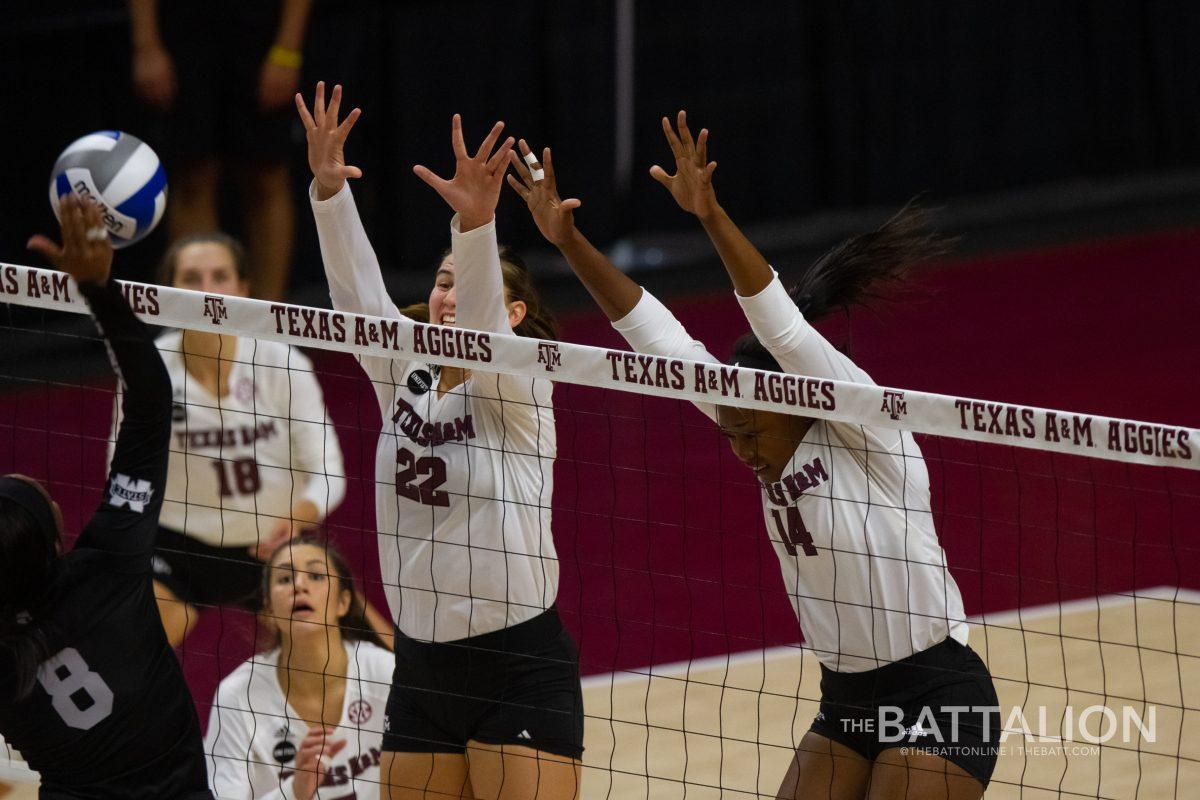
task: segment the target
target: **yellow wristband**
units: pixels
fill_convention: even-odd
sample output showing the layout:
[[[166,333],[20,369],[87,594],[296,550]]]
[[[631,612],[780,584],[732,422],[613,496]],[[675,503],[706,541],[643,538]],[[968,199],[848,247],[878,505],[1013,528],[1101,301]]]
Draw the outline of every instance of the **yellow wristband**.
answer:
[[[294,69],[299,69],[303,61],[303,57],[300,51],[292,50],[279,45],[273,45],[269,51],[267,57],[268,62],[277,66]]]

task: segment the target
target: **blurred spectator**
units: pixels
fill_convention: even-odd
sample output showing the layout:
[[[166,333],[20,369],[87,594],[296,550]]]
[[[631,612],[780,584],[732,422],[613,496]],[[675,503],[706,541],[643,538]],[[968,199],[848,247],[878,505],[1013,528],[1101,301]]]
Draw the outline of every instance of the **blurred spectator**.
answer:
[[[263,299],[282,300],[287,290],[294,235],[294,208],[287,167],[294,114],[291,103],[299,84],[303,42],[313,0],[128,0],[132,33],[134,85],[139,96],[160,118],[170,189],[167,221],[172,238],[221,229],[218,198],[221,179],[235,180],[243,217],[242,231],[255,277],[252,295]]]

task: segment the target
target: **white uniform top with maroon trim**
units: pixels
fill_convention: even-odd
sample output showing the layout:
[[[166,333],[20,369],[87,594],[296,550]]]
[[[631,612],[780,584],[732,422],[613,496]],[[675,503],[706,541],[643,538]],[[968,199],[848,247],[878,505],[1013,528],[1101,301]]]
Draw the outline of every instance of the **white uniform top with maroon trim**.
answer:
[[[218,399],[188,372],[184,361],[181,331],[169,331],[155,341],[172,381],[174,402],[168,478],[160,525],[215,547],[249,547],[269,538],[276,521],[289,518],[292,506],[303,498],[312,501],[322,519],[342,502],[346,489],[342,453],[310,360],[298,349],[274,342],[238,337],[229,378],[229,393]]]
[[[288,703],[279,682],[277,671],[280,650],[274,650],[246,661],[220,682],[212,709],[204,746],[211,787],[218,800],[294,800],[292,788],[297,752],[309,728]],[[381,752],[385,709],[394,667],[394,656],[389,651],[367,642],[346,641],[347,669],[342,715],[332,739],[346,739],[347,745],[329,759],[329,767],[317,795],[324,800],[374,800],[379,797]]]
[[[466,382],[441,396],[436,392],[437,369],[417,360],[362,357],[360,362],[373,384],[384,421],[376,458],[376,508],[381,571],[393,619],[404,635],[424,641],[452,641],[509,627],[540,614],[555,602],[560,568],[551,533],[551,504],[556,440],[551,381],[473,370]],[[468,330],[510,333],[494,222],[464,234],[451,222],[456,292],[456,329],[423,326],[419,333],[432,352],[490,358],[488,337],[470,334]],[[349,187],[323,202],[310,195],[333,305],[340,310],[396,318],[401,314],[389,298],[376,257],[358,215]]]
[[[960,592],[947,567],[945,554],[938,541],[930,508],[929,478],[921,452],[911,434],[891,429],[815,420],[793,455],[780,481],[762,488],[764,519],[781,565],[785,586],[802,626],[806,642],[824,665],[838,672],[861,672],[897,661],[951,637],[966,644],[968,633]],[[802,316],[777,277],[765,290],[751,298],[737,297],[755,333],[787,373],[868,384],[872,379],[819,334]],[[639,304],[614,326],[636,350],[657,355],[717,362],[658,300],[644,290]],[[714,406],[700,406],[714,420]]]

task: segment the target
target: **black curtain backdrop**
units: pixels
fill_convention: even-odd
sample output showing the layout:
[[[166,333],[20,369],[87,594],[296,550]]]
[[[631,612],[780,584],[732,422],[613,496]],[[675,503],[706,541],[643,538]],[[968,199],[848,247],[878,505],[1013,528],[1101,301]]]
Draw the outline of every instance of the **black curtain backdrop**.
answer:
[[[634,2],[633,169],[624,189],[616,178],[615,7],[614,3],[318,0],[310,27],[303,78],[306,95],[318,78],[345,84],[348,101],[365,109],[348,154],[367,173],[355,191],[384,267],[428,273],[447,240],[448,209],[411,173],[414,162],[450,171],[449,118],[457,110],[465,117],[468,143],[477,142],[497,118],[536,147],[553,145],[564,194],[582,198],[579,224],[602,245],[629,234],[693,226],[645,172],[653,162],[670,166],[659,119],[685,106],[695,128],[710,127],[721,202],[742,222],[787,218],[825,209],[899,203],[920,191],[942,199],[1080,176],[1105,177],[1200,167],[1200,5],[1182,0],[1138,0],[947,3],[942,0],[819,0],[812,2]],[[119,128],[145,136],[144,116],[131,90],[128,23],[121,0],[6,0],[0,43],[5,122],[0,139],[11,172],[0,200],[0,260],[28,261],[23,242],[34,231],[53,230],[46,186],[55,155],[74,138],[97,128]],[[302,139],[297,130],[293,155],[299,211],[296,280],[321,281],[319,257],[303,194],[307,184]],[[516,196],[507,190],[498,217],[504,239],[520,247],[541,244]],[[144,278],[166,242],[160,233],[119,257],[121,274]],[[428,281],[414,274],[412,297],[424,295]]]

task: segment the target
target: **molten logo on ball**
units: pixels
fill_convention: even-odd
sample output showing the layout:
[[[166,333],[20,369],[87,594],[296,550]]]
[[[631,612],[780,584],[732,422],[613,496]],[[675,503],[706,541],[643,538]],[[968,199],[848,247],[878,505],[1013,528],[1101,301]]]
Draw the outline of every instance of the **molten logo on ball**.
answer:
[[[115,131],[100,131],[80,138],[67,147],[57,159],[50,180],[50,201],[57,218],[60,198],[70,192],[99,206],[113,246],[119,248],[136,242],[148,235],[162,218],[166,203],[167,191],[165,172],[156,154],[148,145],[131,135]]]

